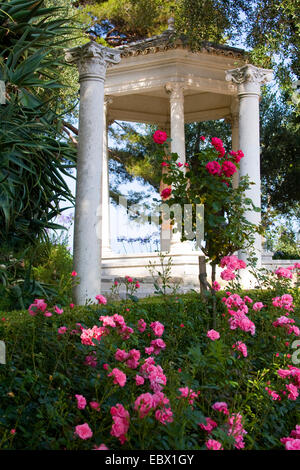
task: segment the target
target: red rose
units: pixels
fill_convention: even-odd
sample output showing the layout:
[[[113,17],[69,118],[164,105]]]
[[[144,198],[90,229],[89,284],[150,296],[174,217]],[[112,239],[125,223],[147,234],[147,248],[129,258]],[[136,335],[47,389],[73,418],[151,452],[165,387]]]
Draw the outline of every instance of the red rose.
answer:
[[[238,164],[241,159],[242,158],[244,157],[244,153],[240,150],[238,150],[236,156],[236,161]]]
[[[213,175],[220,175],[221,171],[221,167],[220,164],[216,161],[211,161],[206,164],[206,168],[209,173]]]
[[[229,161],[224,161],[222,165],[222,170],[223,174],[227,177],[231,177],[237,170],[236,166],[231,162]]]
[[[163,144],[166,140],[167,139],[167,135],[166,132],[158,130],[153,134],[153,139],[155,143],[159,144]]]
[[[162,200],[163,199],[168,199],[166,198],[170,197],[172,190],[170,187],[168,187],[164,189],[161,193]]]

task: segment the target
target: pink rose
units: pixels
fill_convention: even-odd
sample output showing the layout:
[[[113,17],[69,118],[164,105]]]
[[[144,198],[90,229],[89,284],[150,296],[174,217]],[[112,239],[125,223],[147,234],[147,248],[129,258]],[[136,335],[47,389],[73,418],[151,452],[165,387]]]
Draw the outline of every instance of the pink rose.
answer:
[[[293,276],[291,271],[290,270],[286,268],[280,267],[275,272],[275,273],[278,277],[279,278],[283,278],[292,279]]]
[[[94,450],[109,450],[107,446],[104,444],[100,444],[100,445],[99,447],[95,446],[94,445]]]
[[[207,332],[207,337],[211,339],[213,341],[214,341],[220,338],[220,334],[216,331],[212,329]]]
[[[157,321],[150,323],[150,327],[153,331],[156,337],[157,336],[161,337],[164,331],[164,325]]]
[[[141,320],[138,320],[138,329],[142,334],[145,330],[147,325],[145,321],[143,319],[139,319]]]
[[[221,288],[220,284],[216,281],[214,281],[212,285],[212,289],[216,291],[219,291]]]
[[[87,423],[85,423],[81,425],[77,425],[75,428],[75,434],[77,434],[81,439],[85,440],[91,438],[93,435],[93,433]]]
[[[90,402],[89,404],[91,408],[97,411],[100,411],[100,404],[97,402]]]
[[[98,295],[94,298],[96,298],[97,301],[98,299],[98,304],[103,304],[104,306],[107,302],[107,299],[102,295]]]
[[[48,311],[47,310],[44,314],[45,317],[51,317],[52,315],[52,313]]]
[[[236,276],[235,275],[233,271],[227,268],[228,269],[223,270],[220,275],[222,279],[228,281],[234,279],[235,279]]]
[[[208,450],[223,450],[222,445],[219,441],[211,439],[209,439],[205,444]]]
[[[126,374],[117,368],[114,368],[110,374],[108,374],[108,377],[112,376],[113,378],[114,376],[114,384],[118,384],[120,387],[124,387],[126,382]]]
[[[214,147],[218,152],[222,152],[223,150],[223,141],[220,139],[216,137],[213,137],[211,140],[211,142]]]
[[[225,415],[229,415],[228,406],[226,402],[215,402],[212,406],[212,408],[216,411],[224,413]]]
[[[285,446],[286,450],[300,450],[300,439],[292,439],[287,442],[286,442]]]
[[[62,334],[66,333],[66,332],[68,328],[64,326],[63,326],[59,328],[58,329],[58,334]]]
[[[85,397],[81,395],[75,395],[77,401],[77,405],[78,409],[83,409],[85,408],[87,403]]]
[[[142,376],[138,375],[137,374],[135,378],[136,384],[137,385],[143,385],[144,383],[144,378]]]
[[[63,309],[61,309],[57,306],[55,306],[54,309],[57,314],[62,314],[63,313]]]
[[[207,417],[206,420],[206,424],[202,423],[198,423],[198,424],[201,428],[209,433],[211,433],[212,430],[218,426],[216,422],[214,421],[209,417]]]
[[[129,413],[121,404],[117,404],[117,405],[112,407],[110,411],[114,423],[111,430],[111,435],[118,438],[119,439],[121,444],[123,445],[127,439],[126,434],[129,428],[129,422],[130,418]]]
[[[258,311],[260,311],[264,306],[262,302],[257,302],[253,304],[253,310]]]
[[[37,311],[41,311],[43,312],[46,310],[47,306],[47,305],[44,300],[45,299],[35,299],[33,304],[30,305],[28,309],[29,313],[31,316],[35,316],[37,313]]]

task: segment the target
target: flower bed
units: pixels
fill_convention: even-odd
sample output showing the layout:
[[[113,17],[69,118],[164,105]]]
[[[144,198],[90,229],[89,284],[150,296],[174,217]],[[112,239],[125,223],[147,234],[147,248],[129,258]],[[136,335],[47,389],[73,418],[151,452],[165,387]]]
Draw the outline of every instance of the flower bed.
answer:
[[[134,449],[168,450],[274,449],[299,448],[299,416],[297,412],[298,391],[300,383],[300,370],[294,362],[299,358],[294,342],[298,336],[299,318],[296,314],[299,303],[299,291],[293,288],[287,295],[276,296],[272,290],[233,293],[217,292],[217,324],[213,329],[210,304],[203,302],[196,293],[175,297],[152,298],[137,302],[129,301],[105,303],[102,296],[99,306],[64,308],[50,308],[41,301],[36,301],[28,311],[1,313],[0,338],[6,342],[7,354],[6,365],[0,365],[1,381],[0,435],[1,449],[103,449],[119,450]]]

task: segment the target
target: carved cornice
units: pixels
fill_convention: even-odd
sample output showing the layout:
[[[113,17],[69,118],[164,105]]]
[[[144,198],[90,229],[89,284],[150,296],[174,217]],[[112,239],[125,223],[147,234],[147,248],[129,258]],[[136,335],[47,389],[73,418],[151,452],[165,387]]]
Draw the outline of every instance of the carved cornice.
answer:
[[[123,45],[116,48],[120,51],[122,57],[145,55],[165,51],[172,49],[188,49],[195,53],[205,53],[217,55],[221,55],[238,59],[245,59],[245,51],[241,49],[235,48],[206,41],[203,41],[200,48],[196,50],[191,50],[187,37],[182,34],[179,38],[170,23],[168,29],[160,35],[155,36],[134,42],[127,45]]]
[[[273,76],[273,71],[271,70],[259,68],[250,64],[248,64],[239,68],[233,69],[226,71],[226,77],[225,77],[227,81],[231,81],[239,85],[246,83],[252,83],[257,85],[261,85],[266,83],[272,80]]]
[[[77,65],[79,72],[80,80],[87,79],[93,79],[104,80],[107,67],[113,64],[119,63],[121,59],[120,54],[118,50],[105,47],[93,41],[89,42],[89,43],[67,50],[65,54],[65,58],[68,63]]]

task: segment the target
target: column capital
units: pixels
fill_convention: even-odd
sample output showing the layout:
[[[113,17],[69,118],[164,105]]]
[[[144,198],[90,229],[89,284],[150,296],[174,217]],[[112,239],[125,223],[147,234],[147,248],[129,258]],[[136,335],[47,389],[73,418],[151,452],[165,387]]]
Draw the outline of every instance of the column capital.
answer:
[[[184,98],[183,91],[186,86],[183,82],[167,82],[165,85],[165,89],[168,94],[170,95],[170,99],[183,100]]]
[[[251,64],[247,64],[239,68],[232,69],[225,72],[226,74],[226,81],[230,81],[238,85],[238,94],[250,93],[260,95],[260,86],[272,80],[273,78],[273,71],[268,69],[259,68]]]
[[[79,81],[86,80],[97,80],[104,81],[107,67],[112,64],[120,63],[120,52],[110,48],[101,45],[91,40],[89,43],[66,50],[65,57],[66,62],[77,65],[79,72]]]

